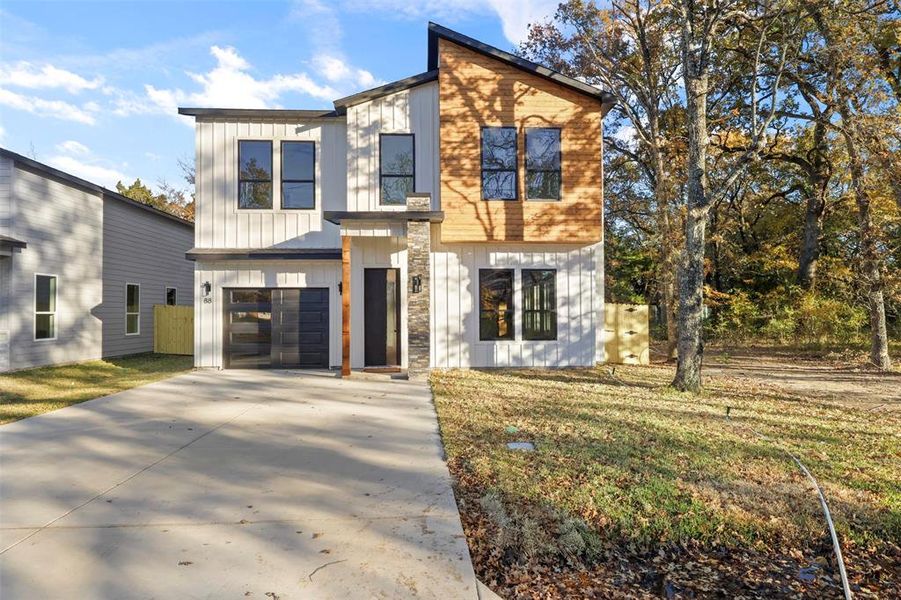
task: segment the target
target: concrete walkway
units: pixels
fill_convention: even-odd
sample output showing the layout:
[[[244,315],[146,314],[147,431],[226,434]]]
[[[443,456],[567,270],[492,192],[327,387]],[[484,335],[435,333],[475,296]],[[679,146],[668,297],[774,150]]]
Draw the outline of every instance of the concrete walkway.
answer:
[[[428,388],[424,384],[376,379],[339,379],[329,372],[196,372],[0,427],[0,596],[5,600],[24,598],[251,598],[266,600],[297,598],[477,598],[476,582],[445,465]]]

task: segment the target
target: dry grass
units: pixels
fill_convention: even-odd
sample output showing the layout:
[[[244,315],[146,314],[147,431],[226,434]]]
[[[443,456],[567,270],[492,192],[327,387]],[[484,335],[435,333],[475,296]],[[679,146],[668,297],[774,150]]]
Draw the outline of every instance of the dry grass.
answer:
[[[776,547],[785,551],[822,544],[825,526],[815,495],[796,467],[777,446],[752,434],[750,427],[771,437],[800,457],[823,485],[842,539],[861,548],[897,548],[901,535],[901,421],[899,413],[858,409],[786,392],[756,381],[722,377],[708,380],[706,392],[695,398],[666,388],[674,373],[669,366],[618,367],[613,377],[607,369],[463,371],[436,372],[431,377],[445,447],[458,480],[501,499],[508,512],[522,514],[526,520],[550,523],[576,519],[590,532],[582,541],[624,545],[640,552],[675,544],[712,548],[732,548],[765,553]],[[506,450],[506,441],[531,440],[538,449],[533,454]],[[560,545],[562,535],[551,529],[540,543]]]
[[[141,354],[120,358],[85,362],[77,364],[36,368],[0,375],[0,424],[6,423],[55,410],[95,398],[167,378],[192,369],[193,358],[188,356]]]

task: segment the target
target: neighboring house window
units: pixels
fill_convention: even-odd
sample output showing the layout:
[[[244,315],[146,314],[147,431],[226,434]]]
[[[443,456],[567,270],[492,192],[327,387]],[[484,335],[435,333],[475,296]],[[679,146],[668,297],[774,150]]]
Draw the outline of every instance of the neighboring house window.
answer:
[[[415,181],[414,136],[410,134],[380,134],[380,182],[381,204],[386,205],[405,205],[407,201],[407,196],[414,191]]]
[[[557,340],[556,284],[556,270],[522,269],[522,293],[523,301],[522,328],[524,340]]]
[[[514,127],[483,127],[481,131],[481,188],[483,200],[517,200],[517,133]]]
[[[238,195],[238,208],[243,209],[272,209],[272,143],[268,141],[238,141],[239,164]]]
[[[284,141],[281,146],[281,179],[282,209],[315,209],[315,143],[311,141]]]
[[[527,199],[546,200],[559,200],[561,185],[561,163],[560,128],[526,128],[526,183]]]
[[[514,339],[514,320],[513,291],[514,275],[513,270],[485,269],[479,269],[479,298],[480,340],[493,340]]]
[[[167,287],[166,290],[166,305],[173,306],[177,304],[177,288]]]
[[[35,274],[35,281],[34,306],[35,315],[34,336],[35,340],[49,340],[56,339],[57,279],[56,275],[49,275]]]
[[[126,335],[138,335],[140,332],[140,286],[137,284],[126,284]]]

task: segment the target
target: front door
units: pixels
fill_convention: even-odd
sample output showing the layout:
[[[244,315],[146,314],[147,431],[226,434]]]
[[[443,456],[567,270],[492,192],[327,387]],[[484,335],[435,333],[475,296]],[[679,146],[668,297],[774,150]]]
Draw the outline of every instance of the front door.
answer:
[[[369,367],[400,366],[400,283],[399,268],[366,268],[364,272],[364,332],[365,366]]]

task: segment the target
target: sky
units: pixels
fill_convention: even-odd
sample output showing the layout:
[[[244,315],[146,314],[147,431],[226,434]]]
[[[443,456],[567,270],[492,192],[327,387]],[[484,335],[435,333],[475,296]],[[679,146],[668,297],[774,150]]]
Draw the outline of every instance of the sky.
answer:
[[[112,189],[119,180],[130,182],[138,178],[155,189],[163,182],[184,188],[178,160],[194,160],[193,119],[177,115],[178,106],[234,108],[333,108],[332,100],[427,70],[427,22],[433,21],[505,50],[513,50],[526,36],[528,23],[542,21],[554,12],[558,0],[403,0],[183,1],[157,0],[153,2],[4,0],[0,5],[0,146]]]

